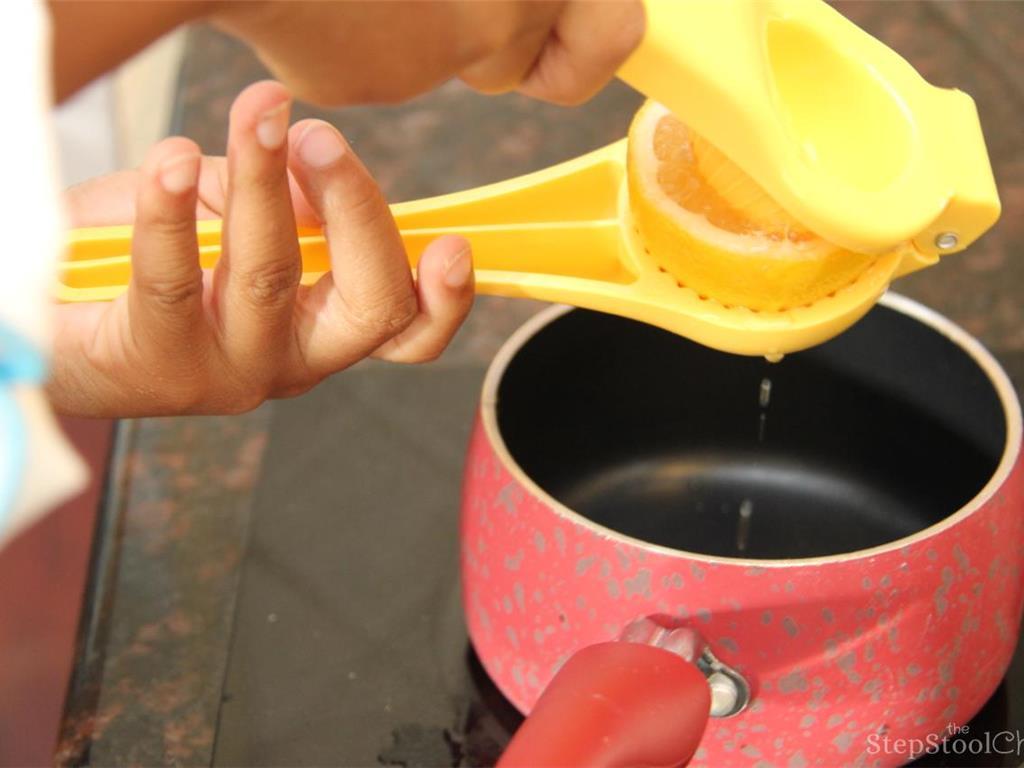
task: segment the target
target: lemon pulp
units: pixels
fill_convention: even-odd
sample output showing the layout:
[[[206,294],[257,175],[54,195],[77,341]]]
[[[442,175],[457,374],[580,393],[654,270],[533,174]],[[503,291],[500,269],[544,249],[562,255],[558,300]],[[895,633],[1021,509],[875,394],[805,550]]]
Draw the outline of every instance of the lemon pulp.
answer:
[[[780,311],[813,303],[851,284],[876,260],[874,256],[854,253],[827,242],[793,219],[750,177],[658,103],[649,101],[639,110],[630,128],[627,166],[630,203],[635,228],[648,253],[683,286],[727,306],[742,306],[758,311]]]

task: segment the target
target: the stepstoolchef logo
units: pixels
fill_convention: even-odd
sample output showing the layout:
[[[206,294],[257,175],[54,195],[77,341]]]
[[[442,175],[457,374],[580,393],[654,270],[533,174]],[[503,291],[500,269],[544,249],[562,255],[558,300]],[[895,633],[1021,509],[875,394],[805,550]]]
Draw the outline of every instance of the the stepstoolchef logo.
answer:
[[[958,725],[950,722],[944,732],[930,735],[924,738],[894,738],[884,733],[874,733],[867,737],[867,754],[882,754],[906,756],[916,758],[926,754],[967,755],[1024,755],[1024,733],[1017,730],[987,731],[980,733],[971,733],[969,725]]]

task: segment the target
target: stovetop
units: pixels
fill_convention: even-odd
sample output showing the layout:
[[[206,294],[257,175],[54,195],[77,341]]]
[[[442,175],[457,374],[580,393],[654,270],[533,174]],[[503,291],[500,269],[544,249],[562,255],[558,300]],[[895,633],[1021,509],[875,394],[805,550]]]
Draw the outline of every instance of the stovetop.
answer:
[[[514,709],[499,696],[469,650],[462,620],[458,581],[458,498],[463,455],[483,371],[474,368],[420,369],[370,366],[337,378],[302,399],[278,404],[272,418],[262,480],[255,493],[214,755],[214,765],[490,765],[519,719]]]

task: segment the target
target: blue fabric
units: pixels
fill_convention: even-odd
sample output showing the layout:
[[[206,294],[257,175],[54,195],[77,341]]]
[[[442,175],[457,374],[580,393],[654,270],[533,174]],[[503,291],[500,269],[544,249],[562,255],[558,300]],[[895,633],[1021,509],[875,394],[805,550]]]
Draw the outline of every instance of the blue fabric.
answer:
[[[0,324],[0,386],[8,386],[14,383],[28,383],[40,385],[44,382],[47,371],[46,361],[38,349],[20,334]]]
[[[27,453],[27,426],[13,393],[13,386],[21,384],[40,385],[44,382],[47,370],[46,361],[40,352],[20,334],[7,327],[0,325],[0,533],[5,529],[24,476]]]
[[[17,497],[25,469],[27,442],[26,426],[18,405],[9,386],[0,387],[0,532],[6,529],[13,505]]]

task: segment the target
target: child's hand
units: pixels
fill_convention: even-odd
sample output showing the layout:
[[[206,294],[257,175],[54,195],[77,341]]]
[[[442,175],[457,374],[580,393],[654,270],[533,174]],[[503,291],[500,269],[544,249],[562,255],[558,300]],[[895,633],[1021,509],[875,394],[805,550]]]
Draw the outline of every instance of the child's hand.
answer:
[[[133,276],[127,293],[112,303],[58,306],[50,395],[57,410],[81,415],[124,416],[190,413],[233,413],[252,409],[266,399],[301,394],[327,376],[371,355],[399,362],[422,362],[439,356],[467,314],[474,298],[471,259],[467,241],[451,236],[436,239],[422,255],[415,283],[390,210],[373,179],[333,126],[309,119],[288,128],[290,96],[280,84],[266,81],[249,87],[233,104],[227,158],[201,158],[197,145],[183,138],[166,139],[151,150],[141,169],[95,180],[68,192],[68,205],[73,227],[134,221]],[[299,287],[301,268],[295,221],[303,224],[322,222],[329,242],[332,271],[311,287]],[[199,266],[195,227],[197,211],[201,217],[224,217],[224,251],[216,269],[204,273]]]

